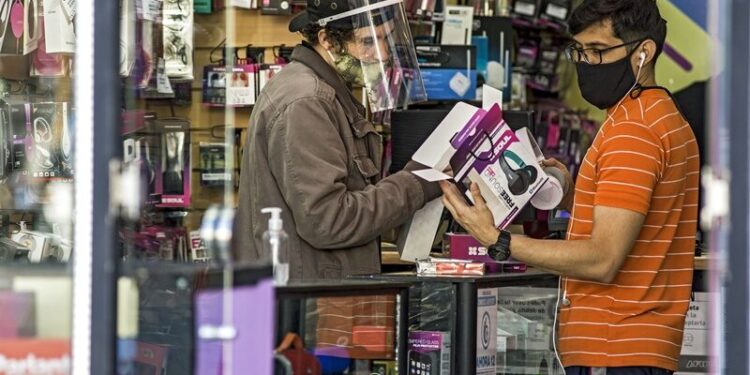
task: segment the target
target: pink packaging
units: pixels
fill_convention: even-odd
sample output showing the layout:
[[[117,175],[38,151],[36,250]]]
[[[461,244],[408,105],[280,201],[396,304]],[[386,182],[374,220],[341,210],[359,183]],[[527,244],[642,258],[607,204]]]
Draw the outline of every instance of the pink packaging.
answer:
[[[486,265],[485,269],[487,273],[514,272],[525,272],[527,268],[526,264],[511,259],[504,262],[497,262],[488,255],[487,248],[483,246],[475,239],[471,235],[463,233],[446,233],[444,241],[444,254],[452,259],[458,259],[484,262]]]

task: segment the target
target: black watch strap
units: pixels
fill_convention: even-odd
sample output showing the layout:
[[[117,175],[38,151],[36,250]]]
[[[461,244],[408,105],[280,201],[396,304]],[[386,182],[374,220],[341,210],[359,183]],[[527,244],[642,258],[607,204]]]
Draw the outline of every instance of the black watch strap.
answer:
[[[496,261],[504,261],[510,258],[511,254],[510,246],[511,236],[510,232],[504,230],[500,230],[496,243],[490,246],[488,250],[488,254]]]

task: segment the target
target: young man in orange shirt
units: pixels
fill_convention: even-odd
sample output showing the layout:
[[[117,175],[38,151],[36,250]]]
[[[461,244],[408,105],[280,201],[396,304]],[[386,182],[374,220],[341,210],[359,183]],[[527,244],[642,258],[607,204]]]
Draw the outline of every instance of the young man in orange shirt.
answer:
[[[699,165],[698,148],[694,134],[667,90],[656,85],[654,67],[666,38],[666,27],[654,0],[585,0],[571,15],[569,24],[574,43],[566,49],[570,60],[576,64],[580,89],[584,98],[598,107],[607,110],[607,116],[583,161],[575,186],[565,198],[561,207],[570,211],[571,220],[566,241],[537,240],[498,230],[476,186],[470,187],[476,204],[469,207],[454,185],[443,182],[444,202],[459,223],[500,258],[510,257],[562,276],[562,297],[560,306],[558,352],[567,374],[669,374],[677,369],[684,323],[692,286],[694,246],[698,211]],[[544,165],[559,167],[572,185],[566,167],[554,160],[547,160]]]

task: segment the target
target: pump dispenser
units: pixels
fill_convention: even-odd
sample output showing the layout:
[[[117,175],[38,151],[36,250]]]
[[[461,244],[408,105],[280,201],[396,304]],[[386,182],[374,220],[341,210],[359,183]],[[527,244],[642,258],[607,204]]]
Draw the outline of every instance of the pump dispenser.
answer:
[[[263,235],[263,246],[264,254],[271,254],[271,258],[273,266],[274,279],[274,283],[279,286],[284,285],[288,282],[289,276],[289,268],[288,251],[287,247],[288,237],[283,228],[283,223],[281,217],[281,209],[274,207],[261,209],[261,213],[267,213],[271,215],[268,222],[268,229]]]

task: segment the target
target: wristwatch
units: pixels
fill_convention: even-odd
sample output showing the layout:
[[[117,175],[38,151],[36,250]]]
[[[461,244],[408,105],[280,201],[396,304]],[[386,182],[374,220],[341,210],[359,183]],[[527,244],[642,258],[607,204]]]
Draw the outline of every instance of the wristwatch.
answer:
[[[511,233],[505,230],[501,230],[497,240],[494,244],[490,245],[488,249],[488,253],[490,257],[497,261],[505,261],[509,259],[511,255],[510,245],[511,237]]]

